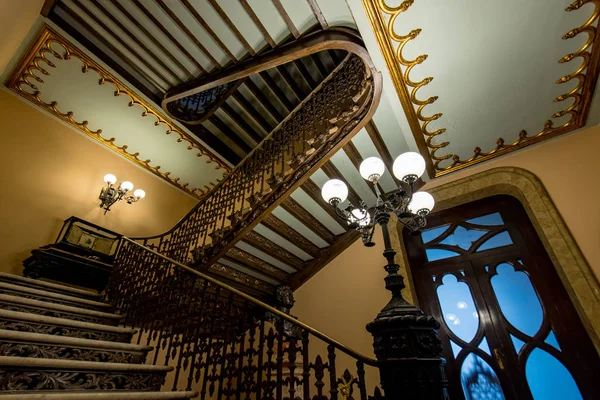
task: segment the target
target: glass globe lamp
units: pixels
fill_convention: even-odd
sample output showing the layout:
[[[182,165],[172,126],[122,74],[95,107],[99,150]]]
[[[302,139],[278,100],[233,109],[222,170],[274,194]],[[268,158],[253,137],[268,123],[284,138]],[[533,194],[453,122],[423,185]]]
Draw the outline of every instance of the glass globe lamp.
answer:
[[[368,157],[360,164],[359,171],[362,177],[367,180],[374,183],[378,181],[385,171],[385,167],[384,163],[380,158],[376,157]]]
[[[134,197],[140,199],[144,198],[146,194],[144,190],[140,189],[136,189],[134,192]]]
[[[323,185],[321,193],[324,200],[330,204],[338,204],[346,200],[348,195],[348,188],[344,182],[338,179],[331,179]]]
[[[129,191],[133,189],[134,185],[129,181],[125,181],[121,183],[120,188],[125,191]]]
[[[412,200],[408,205],[409,210],[414,214],[423,215],[427,215],[433,208],[435,204],[435,200],[429,193],[422,191],[413,194]]]
[[[117,179],[115,175],[108,173],[110,174],[106,174],[103,179],[104,179],[104,182],[110,185],[112,185],[116,183]]]
[[[415,181],[422,176],[425,171],[425,160],[419,153],[413,152],[406,152],[397,157],[393,164],[393,173],[395,177],[405,182],[410,183]]]

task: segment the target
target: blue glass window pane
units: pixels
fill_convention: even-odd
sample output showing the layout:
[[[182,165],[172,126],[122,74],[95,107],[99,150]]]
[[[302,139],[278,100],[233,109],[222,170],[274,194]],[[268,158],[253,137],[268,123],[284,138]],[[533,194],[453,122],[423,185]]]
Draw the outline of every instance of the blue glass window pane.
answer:
[[[438,287],[437,292],[445,323],[454,334],[467,343],[471,341],[477,332],[479,325],[479,319],[474,317],[473,314],[476,310],[469,287],[463,282],[458,282],[456,276],[448,274],[443,277],[442,284]]]
[[[424,244],[428,243],[435,239],[441,235],[448,229],[450,225],[448,225],[450,224],[438,227],[429,229],[426,230],[421,233],[421,237],[422,239]]]
[[[481,251],[509,245],[514,243],[513,242],[507,230],[493,236],[484,242],[477,250],[477,252]]]
[[[456,343],[451,340],[450,341],[451,347],[455,358],[459,357],[458,356],[458,355],[462,349],[461,347],[456,344]]]
[[[485,336],[484,336],[479,346],[478,347],[489,355],[491,355],[491,354],[487,340]]]
[[[556,348],[557,350],[561,351],[561,349],[558,343],[554,333],[553,331],[550,331],[547,338],[546,338],[545,342]]]
[[[515,348],[515,350],[517,354],[518,355],[520,351],[525,344],[524,342],[512,335],[510,335],[510,337],[512,341]]]
[[[499,212],[494,213],[486,215],[465,221],[472,224],[480,225],[489,226],[499,226],[505,224]]]
[[[450,251],[441,249],[426,249],[426,254],[428,261],[434,261],[458,256],[461,254],[454,252]]]
[[[461,381],[466,400],[501,400],[505,399],[498,377],[492,368],[482,359],[471,352],[464,360],[461,370]]]
[[[518,330],[530,336],[534,336],[541,326],[543,318],[543,312],[541,304],[528,276],[523,271],[515,271],[512,265],[505,263],[498,265],[496,270],[497,274],[491,278],[491,283],[502,312],[507,320]]]
[[[563,364],[550,354],[536,347],[531,353],[526,363],[526,378],[533,396],[534,400],[563,400],[567,399],[572,400],[583,399],[572,376]]]
[[[453,246],[457,246],[465,250],[469,249],[475,241],[485,235],[489,231],[481,230],[475,230],[473,229],[469,230],[461,226],[457,226],[454,232],[447,237],[439,243]]]

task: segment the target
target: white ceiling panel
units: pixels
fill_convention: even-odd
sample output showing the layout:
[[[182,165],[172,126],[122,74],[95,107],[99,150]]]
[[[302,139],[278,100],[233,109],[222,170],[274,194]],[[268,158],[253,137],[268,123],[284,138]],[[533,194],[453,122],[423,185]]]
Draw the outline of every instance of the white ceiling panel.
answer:
[[[259,224],[253,228],[254,231],[260,234],[269,240],[276,244],[295,255],[304,261],[312,260],[312,257],[288,240],[261,224]]]
[[[295,273],[296,269],[282,262],[268,254],[252,246],[245,242],[240,241],[235,244],[235,247],[237,247],[259,258],[280,269],[288,273]]]
[[[317,203],[305,192],[300,188],[291,193],[291,197],[299,203],[302,207],[308,211],[315,217],[327,228],[333,233],[337,235],[345,233],[345,229],[334,219]]]
[[[303,236],[309,240],[320,248],[325,248],[329,246],[329,244],[316,234],[309,228],[298,220],[283,208],[279,206],[273,210],[272,214],[291,227]]]

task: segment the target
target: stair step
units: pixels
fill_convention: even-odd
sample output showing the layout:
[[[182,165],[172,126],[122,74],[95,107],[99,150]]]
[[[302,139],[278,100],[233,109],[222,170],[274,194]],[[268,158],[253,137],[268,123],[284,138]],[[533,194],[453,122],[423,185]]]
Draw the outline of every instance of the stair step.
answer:
[[[90,310],[69,306],[51,303],[43,301],[24,298],[4,294],[0,294],[0,308],[7,310],[32,313],[34,314],[71,319],[78,321],[82,321],[105,324],[116,326],[122,318],[120,315]]]
[[[119,392],[109,392],[93,391],[95,392],[79,393],[50,392],[19,394],[0,395],[1,400],[177,400],[187,400],[198,396],[198,392],[141,392],[137,391]]]
[[[31,287],[38,289],[45,290],[77,297],[95,300],[99,299],[103,296],[97,292],[75,288],[68,286],[39,280],[20,276],[18,275],[0,272],[0,281],[8,282]]]
[[[118,343],[106,341],[85,339],[62,336],[25,332],[6,330],[0,329],[0,356],[13,356],[35,358],[67,359],[85,361],[93,361],[119,363],[130,363],[139,364],[144,363],[148,352],[152,350],[153,346],[144,346],[125,343]]]
[[[173,370],[173,366],[159,366],[140,364],[127,364],[66,360],[29,358],[20,357],[0,356],[0,391],[19,392],[33,390],[100,390],[109,387],[113,390],[126,390],[133,389],[147,391],[158,391],[164,382],[166,373]]]
[[[137,331],[132,329],[94,323],[78,321],[70,319],[39,315],[31,313],[0,309],[0,328],[8,330],[29,332],[74,337],[115,342],[130,342],[131,338]]]
[[[111,311],[112,305],[110,304],[66,295],[33,288],[16,284],[1,282],[0,280],[0,293],[38,300],[71,306],[98,311]]]

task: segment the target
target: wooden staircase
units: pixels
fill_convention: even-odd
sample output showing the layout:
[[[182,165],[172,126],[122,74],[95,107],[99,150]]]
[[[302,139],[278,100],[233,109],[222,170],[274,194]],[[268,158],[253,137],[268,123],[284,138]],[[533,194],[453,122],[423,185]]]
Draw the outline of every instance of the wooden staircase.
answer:
[[[132,399],[189,399],[197,396],[197,392],[160,392],[166,375],[174,367],[148,365],[144,364],[147,355],[154,347],[129,344],[136,331],[118,326],[122,316],[112,313],[112,305],[102,302],[99,294],[65,286],[4,273],[0,273],[0,398],[8,400],[64,400],[87,399],[103,400]]]

